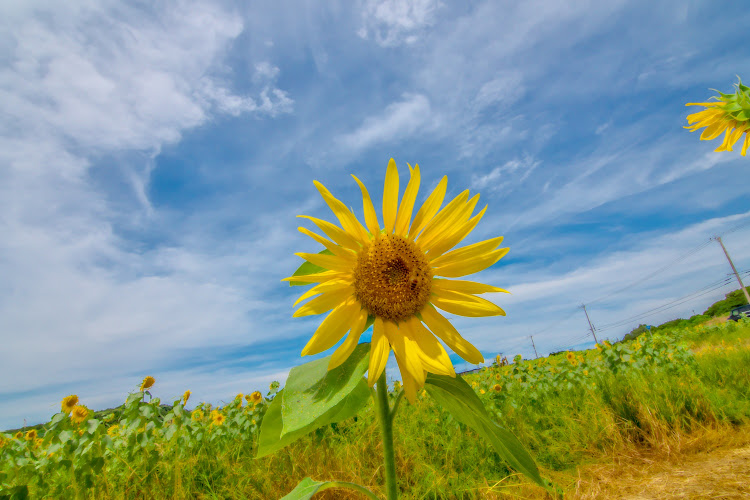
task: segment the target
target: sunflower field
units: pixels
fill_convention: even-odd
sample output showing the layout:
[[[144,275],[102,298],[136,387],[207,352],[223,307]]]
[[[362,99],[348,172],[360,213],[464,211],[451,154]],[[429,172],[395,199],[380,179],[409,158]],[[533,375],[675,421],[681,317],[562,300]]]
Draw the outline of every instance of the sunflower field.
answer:
[[[189,391],[168,406],[152,395],[156,382],[148,376],[119,408],[95,415],[72,395],[63,398],[60,411],[41,427],[0,434],[0,498],[283,498],[303,477],[359,482],[382,496],[383,476],[376,417],[371,402],[358,416],[315,430],[273,454],[257,459],[258,437],[265,414],[280,388],[275,382],[265,396],[256,391],[217,408],[201,402],[188,409]],[[670,331],[616,344],[605,342],[587,351],[568,352],[534,360],[497,358],[491,366],[463,376],[495,419],[527,445],[543,472],[554,479],[563,492],[573,485],[577,465],[605,456],[613,450],[663,446],[706,429],[734,429],[746,426],[750,417],[750,321]],[[394,425],[400,496],[404,498],[503,498],[526,485],[491,448],[420,390],[414,404],[404,403]],[[362,498],[355,492],[329,489],[315,498]],[[399,382],[391,385],[389,397],[395,400],[403,389]],[[544,498],[545,491],[529,489],[525,493]]]

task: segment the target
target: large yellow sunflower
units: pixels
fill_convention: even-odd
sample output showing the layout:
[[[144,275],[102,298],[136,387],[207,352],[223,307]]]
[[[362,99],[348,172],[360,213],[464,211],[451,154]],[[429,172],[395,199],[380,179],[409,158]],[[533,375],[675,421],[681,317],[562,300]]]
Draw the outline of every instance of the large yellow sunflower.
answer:
[[[362,192],[365,226],[361,224],[353,213],[318,181],[313,182],[342,226],[307,216],[330,240],[303,227],[298,229],[324,246],[328,252],[295,254],[323,269],[313,274],[288,277],[286,281],[318,284],[300,297],[295,304],[317,295],[294,312],[295,317],[328,313],[303,350],[301,355],[313,355],[331,348],[349,331],[347,338],[334,352],[328,368],[333,369],[345,361],[355,348],[370,319],[373,323],[368,381],[371,387],[384,370],[390,351],[394,351],[403,379],[406,396],[413,402],[428,373],[456,376],[447,353],[437,337],[468,362],[476,364],[484,361],[482,354],[460,334],[438,309],[453,314],[472,317],[506,315],[500,307],[476,295],[491,292],[506,292],[501,288],[470,281],[447,279],[460,277],[480,271],[494,264],[507,253],[508,248],[498,248],[503,238],[498,237],[453,250],[473,229],[485,213],[486,207],[473,216],[479,195],[470,198],[468,189],[461,193],[441,209],[447,186],[447,176],[443,178],[414,216],[412,214],[420,183],[420,166],[410,167],[410,178],[399,203],[399,176],[395,161],[391,159],[387,168],[383,198],[383,227],[381,227],[368,191],[362,182],[353,175]]]
[[[750,144],[750,88],[742,84],[740,79],[739,84],[735,84],[736,90],[735,94],[727,94],[719,92],[719,97],[713,97],[718,100],[714,102],[692,103],[687,103],[686,106],[693,106],[697,105],[707,107],[703,110],[687,116],[689,126],[683,127],[693,132],[705,127],[700,137],[701,140],[711,140],[719,136],[723,131],[724,135],[723,143],[714,151],[719,152],[733,150],[733,146],[744,133],[745,137],[740,155],[745,156]]]

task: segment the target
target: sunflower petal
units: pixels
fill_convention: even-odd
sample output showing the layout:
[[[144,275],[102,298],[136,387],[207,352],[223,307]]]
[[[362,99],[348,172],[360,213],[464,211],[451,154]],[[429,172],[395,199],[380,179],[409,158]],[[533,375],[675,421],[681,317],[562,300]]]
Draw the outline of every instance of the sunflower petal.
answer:
[[[385,231],[388,234],[392,233],[394,229],[397,214],[399,185],[399,179],[397,167],[395,161],[391,158],[388,165],[385,180],[383,199],[383,216]]]
[[[434,308],[431,304],[427,304],[421,311],[421,318],[425,325],[438,337],[444,342],[457,354],[467,361],[474,364],[482,363],[484,360],[483,355],[470,343],[464,339],[447,319]]]
[[[744,134],[746,135],[741,152],[741,156],[746,156],[746,153],[750,144],[750,131],[749,131]]]
[[[347,274],[337,271],[332,271],[328,270],[323,272],[287,277],[282,279],[281,281],[293,282],[316,283],[320,283],[335,279],[342,279]]]
[[[325,293],[319,296],[314,298],[299,308],[293,315],[293,317],[298,317],[321,314],[330,310],[339,305],[351,296],[353,296],[354,288],[350,286],[346,288]]]
[[[356,347],[361,336],[365,329],[368,315],[366,309],[361,309],[353,321],[351,330],[345,341],[334,351],[328,366],[328,372],[338,367],[349,357]]]
[[[433,373],[455,377],[455,373],[454,368],[446,351],[434,335],[427,330],[417,318],[413,317],[402,325],[406,326],[408,335],[413,339],[418,347],[418,354],[423,365],[426,371]]]
[[[433,290],[437,291],[442,290],[465,293],[468,294],[478,294],[499,292],[510,293],[506,290],[493,286],[472,281],[458,280],[437,279],[433,280],[432,284]]]
[[[380,233],[380,228],[376,213],[368,191],[365,186],[357,177],[352,174],[353,177],[360,187],[363,199],[363,210],[367,227],[371,235],[375,236]]]
[[[444,235],[439,241],[435,243],[429,251],[428,258],[432,259],[444,253],[452,248],[462,241],[476,226],[487,210],[487,206],[486,205],[482,211],[467,221],[460,225],[457,225],[457,229],[451,233],[449,232]]]
[[[335,255],[318,254],[308,253],[296,253],[294,254],[312,263],[325,269],[343,272],[351,271],[353,268],[351,259],[343,259]]]
[[[371,342],[369,366],[368,371],[368,384],[371,388],[376,382],[385,368],[390,351],[390,346],[387,338],[384,332],[384,326],[382,318],[376,316],[373,328],[373,333]]]
[[[339,200],[333,196],[327,188],[317,181],[312,181],[340,223],[342,228],[362,244],[369,242],[369,238],[366,231],[353,213]]]
[[[297,299],[293,305],[293,307],[304,300],[312,296],[328,292],[337,291],[351,286],[351,283],[347,281],[337,280],[330,280],[319,284],[310,289]]]
[[[477,194],[447,217],[438,225],[430,229],[431,235],[420,239],[420,247],[426,252],[430,252],[433,248],[451,237],[456,231],[463,227],[463,224],[469,220],[474,209],[479,199],[480,194]]]
[[[356,254],[351,250],[333,243],[328,240],[304,227],[298,227],[298,231],[312,238],[316,241],[324,246],[336,256],[356,262]]]
[[[493,265],[506,255],[510,248],[502,248],[473,259],[459,261],[454,263],[442,266],[433,270],[434,275],[450,278],[456,277],[460,277],[475,273],[485,269]]]
[[[419,245],[424,248],[423,245],[429,244],[434,238],[440,236],[439,229],[443,227],[443,222],[450,219],[464,208],[469,196],[469,191],[465,190],[457,196],[442,209],[426,226],[417,239]]]
[[[441,256],[437,256],[431,260],[432,267],[438,267],[466,260],[472,259],[495,250],[504,239],[502,235],[488,240],[486,240],[453,250]]]
[[[416,239],[425,226],[434,216],[438,212],[446,194],[447,184],[447,176],[444,176],[430,195],[420,208],[411,225],[408,235],[411,240]]]
[[[334,309],[321,323],[302,351],[301,356],[318,354],[328,349],[337,343],[346,333],[351,328],[353,316],[359,311],[360,305],[353,296],[345,302]]]
[[[711,125],[706,128],[702,133],[699,140],[710,140],[714,139],[720,135],[724,131],[727,126],[726,122],[722,120]]]
[[[420,174],[419,166],[415,164],[415,168],[411,171],[411,175],[399,207],[395,224],[395,234],[402,236],[406,236],[409,226],[421,179]]]
[[[326,221],[309,216],[299,215],[297,217],[308,219],[314,223],[332,240],[339,245],[353,250],[358,251],[361,246],[356,239],[340,228]]]
[[[435,306],[443,310],[452,314],[469,317],[502,316],[506,315],[505,311],[495,304],[485,299],[471,295],[457,292],[451,292],[441,291],[431,296],[431,303]]]

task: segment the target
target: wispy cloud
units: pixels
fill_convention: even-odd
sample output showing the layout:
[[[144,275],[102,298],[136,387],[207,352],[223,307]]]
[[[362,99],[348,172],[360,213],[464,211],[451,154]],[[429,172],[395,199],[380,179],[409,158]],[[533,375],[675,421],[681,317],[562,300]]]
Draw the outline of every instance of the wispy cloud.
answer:
[[[371,37],[380,45],[384,47],[392,47],[404,44],[413,44],[418,41],[421,33],[435,22],[435,15],[442,4],[437,0],[365,0],[362,4],[362,25],[357,33],[360,37],[367,39]]]

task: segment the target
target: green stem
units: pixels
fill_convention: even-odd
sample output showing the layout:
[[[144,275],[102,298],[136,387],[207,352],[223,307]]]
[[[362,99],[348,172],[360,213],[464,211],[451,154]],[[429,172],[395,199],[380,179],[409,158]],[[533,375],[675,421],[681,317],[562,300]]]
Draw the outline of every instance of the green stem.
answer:
[[[380,500],[376,495],[366,488],[360,485],[354,483],[337,481],[329,482],[318,490],[318,492],[322,491],[329,488],[346,488],[350,489],[355,490],[374,500]]]
[[[397,491],[394,448],[393,443],[393,432],[391,412],[389,408],[385,369],[377,381],[377,408],[382,437],[385,469],[387,500],[397,500]]]

